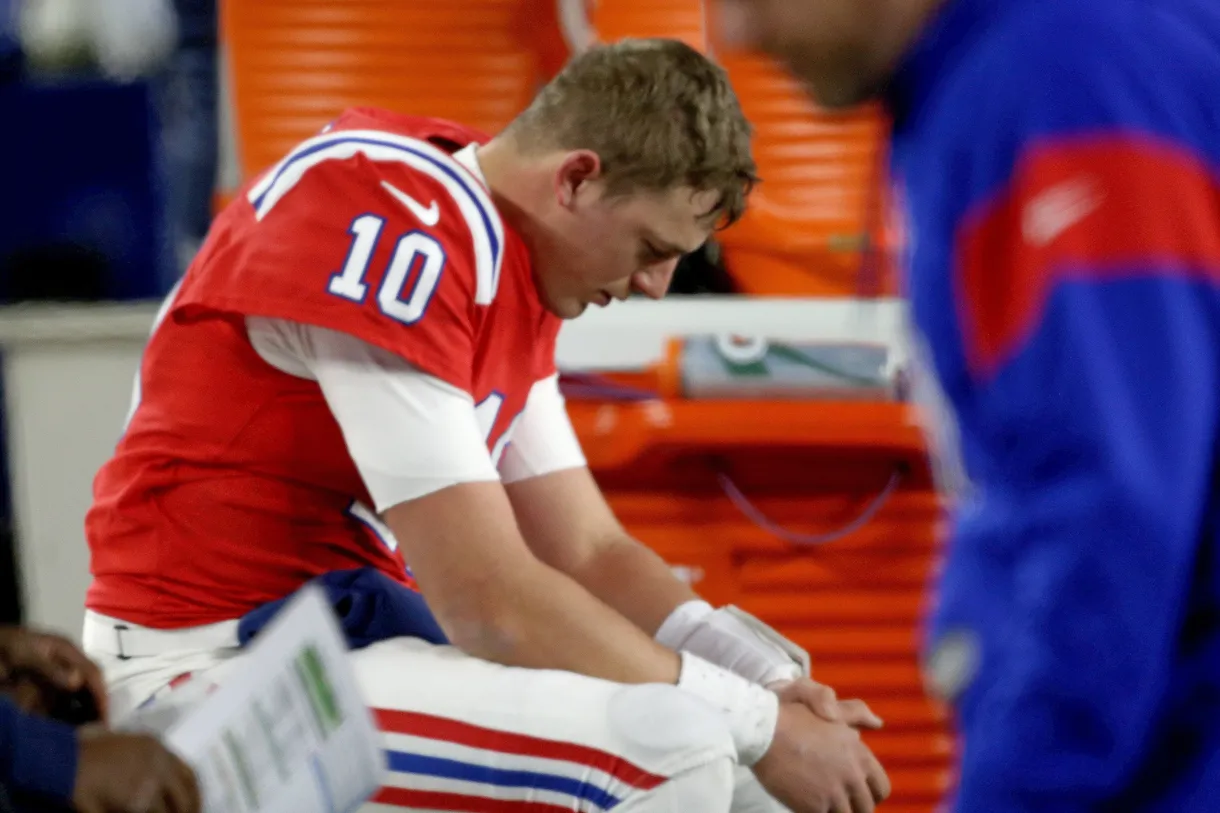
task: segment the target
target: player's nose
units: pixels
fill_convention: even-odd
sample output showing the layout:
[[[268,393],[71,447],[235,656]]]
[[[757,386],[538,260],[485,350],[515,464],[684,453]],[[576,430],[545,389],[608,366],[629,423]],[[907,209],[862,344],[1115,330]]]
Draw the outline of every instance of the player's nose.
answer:
[[[676,258],[638,272],[632,277],[632,289],[654,300],[658,300],[664,297],[671,283],[678,262]]]

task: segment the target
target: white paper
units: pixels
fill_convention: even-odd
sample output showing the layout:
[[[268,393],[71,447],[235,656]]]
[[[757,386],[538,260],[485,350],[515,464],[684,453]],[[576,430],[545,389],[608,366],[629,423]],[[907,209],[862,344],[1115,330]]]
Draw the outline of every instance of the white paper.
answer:
[[[195,769],[203,796],[205,813],[345,813],[358,807],[378,788],[386,766],[375,724],[362,696],[348,659],[345,640],[321,589],[307,588],[292,599],[260,634],[216,690],[168,726],[165,742]]]

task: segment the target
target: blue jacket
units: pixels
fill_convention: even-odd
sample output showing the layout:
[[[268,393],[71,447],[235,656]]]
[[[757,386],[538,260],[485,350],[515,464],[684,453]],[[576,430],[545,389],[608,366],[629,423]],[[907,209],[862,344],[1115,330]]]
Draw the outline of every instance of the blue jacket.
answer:
[[[958,489],[951,540],[928,640],[928,672],[955,705],[961,736],[959,811],[998,813],[1115,811],[1220,812],[1220,74],[1220,4],[1214,0],[948,0],[901,65],[887,96],[896,123],[892,159],[897,194],[906,212],[908,287],[921,352],[936,396],[938,470]]]
[[[0,783],[15,811],[67,807],[74,790],[78,753],[76,732],[70,726],[45,718],[25,714],[6,698],[0,696]]]

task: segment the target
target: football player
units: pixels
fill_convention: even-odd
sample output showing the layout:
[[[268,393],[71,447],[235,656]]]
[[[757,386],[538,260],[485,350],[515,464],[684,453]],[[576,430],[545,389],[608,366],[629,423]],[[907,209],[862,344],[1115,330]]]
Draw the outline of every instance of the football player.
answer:
[[[575,59],[504,132],[490,139],[460,124],[352,109],[253,181],[216,222],[201,252],[160,313],[140,368],[126,433],[97,478],[87,529],[95,581],[89,592],[85,644],[106,670],[117,716],[187,675],[217,679],[236,650],[237,619],[326,572],[372,567],[423,595],[451,644],[400,636],[354,652],[355,667],[385,734],[390,776],[375,803],[423,809],[534,810],[726,811],[753,801],[775,805],[734,767],[747,765],[770,793],[795,811],[868,811],[888,793],[887,778],[857,730],[880,723],[859,701],[842,704],[809,679],[806,654],[746,613],[704,603],[616,522],[586,466],[558,389],[553,347],[562,320],[637,294],[663,297],[678,259],[741,214],[755,174],[749,127],[721,68],[678,41],[640,41],[595,48]]]

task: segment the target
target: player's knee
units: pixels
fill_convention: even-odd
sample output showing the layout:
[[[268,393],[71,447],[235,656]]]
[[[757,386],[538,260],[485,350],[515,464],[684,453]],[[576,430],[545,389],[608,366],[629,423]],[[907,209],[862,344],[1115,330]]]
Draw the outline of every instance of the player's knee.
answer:
[[[663,762],[672,765],[674,772],[693,766],[727,757],[731,760],[735,758],[735,750],[730,731],[722,714],[705,702],[673,686],[658,684],[625,686],[612,697],[609,707],[609,720],[617,735],[638,748],[651,753]]]

